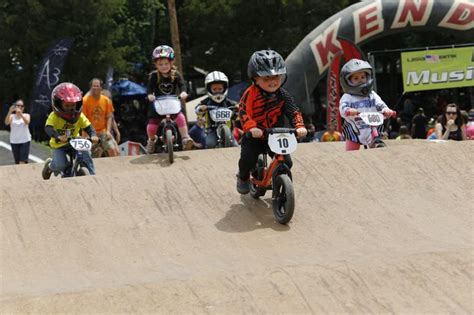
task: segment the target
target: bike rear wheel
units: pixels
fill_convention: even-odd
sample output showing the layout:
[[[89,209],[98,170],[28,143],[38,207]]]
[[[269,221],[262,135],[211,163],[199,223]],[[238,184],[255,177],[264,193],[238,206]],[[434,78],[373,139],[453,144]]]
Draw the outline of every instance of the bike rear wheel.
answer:
[[[292,218],[294,213],[295,201],[295,197],[294,193],[293,184],[289,176],[285,174],[282,174],[277,176],[273,185],[273,199],[272,197],[273,212],[275,219],[281,224],[285,224],[289,222]]]
[[[266,188],[259,187],[251,182],[249,183],[250,193],[251,197],[257,199],[262,196],[264,196],[266,192]],[[264,159],[263,155],[259,155],[257,163],[257,171],[256,169],[257,174],[257,178],[258,180],[262,180],[264,175],[264,169],[265,165],[264,164]]]
[[[169,162],[172,163],[174,162],[174,147],[173,138],[173,134],[171,129],[167,129],[165,134],[166,140],[167,149],[169,158]]]

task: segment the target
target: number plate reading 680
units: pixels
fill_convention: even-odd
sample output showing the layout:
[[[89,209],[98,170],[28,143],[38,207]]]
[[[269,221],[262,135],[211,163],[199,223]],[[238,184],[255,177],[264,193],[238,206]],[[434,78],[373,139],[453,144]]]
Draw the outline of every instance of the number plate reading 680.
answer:
[[[372,123],[376,123],[380,122],[380,118],[379,115],[368,115],[368,121]]]

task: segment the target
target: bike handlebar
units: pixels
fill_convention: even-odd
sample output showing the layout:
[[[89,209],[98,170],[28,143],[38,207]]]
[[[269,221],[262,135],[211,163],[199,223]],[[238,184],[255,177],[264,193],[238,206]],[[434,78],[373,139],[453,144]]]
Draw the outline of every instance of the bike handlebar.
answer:
[[[287,128],[281,127],[277,127],[275,128],[267,128],[262,130],[263,132],[263,134],[262,139],[270,134],[281,133],[296,133],[296,129],[294,128]],[[253,138],[252,135],[253,134],[249,131],[248,130],[245,134],[245,137],[248,138]]]
[[[397,112],[394,110],[392,110],[392,114],[391,114],[390,118],[396,118],[397,116]],[[347,116],[357,116],[363,112],[357,111],[357,113],[350,115]]]

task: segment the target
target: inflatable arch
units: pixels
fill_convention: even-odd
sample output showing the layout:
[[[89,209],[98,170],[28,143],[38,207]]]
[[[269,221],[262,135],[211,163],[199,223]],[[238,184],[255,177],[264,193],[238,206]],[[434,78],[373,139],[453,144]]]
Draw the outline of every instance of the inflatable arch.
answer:
[[[417,30],[432,30],[440,32],[454,31],[462,37],[474,39],[474,0],[401,0],[397,1],[389,0],[367,0],[355,4],[334,15],[308,34],[289,55],[286,60],[288,72],[288,81],[285,86],[294,97],[304,113],[311,114],[315,111],[308,102],[308,97],[329,68],[333,57],[342,50],[342,46],[338,38],[343,38],[353,42],[357,46],[381,37],[396,33]]]

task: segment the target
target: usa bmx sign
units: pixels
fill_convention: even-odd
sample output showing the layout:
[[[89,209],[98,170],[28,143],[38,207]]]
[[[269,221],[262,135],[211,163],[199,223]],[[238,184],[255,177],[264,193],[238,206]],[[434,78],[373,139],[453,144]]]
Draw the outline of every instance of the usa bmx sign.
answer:
[[[401,53],[403,79],[404,92],[461,87],[474,86],[474,46],[469,47],[453,48],[447,49],[429,50]]]
[[[339,39],[343,38],[359,46],[373,40],[390,34],[421,30],[425,31],[450,32],[462,38],[474,38],[474,1],[467,0],[368,0],[359,2],[332,16],[307,35],[290,54],[286,60],[288,71],[288,81],[286,87],[293,95],[298,104],[302,105],[303,112],[309,113],[313,110],[308,102],[308,96],[314,89],[319,81],[326,73],[330,66],[332,59],[343,50]]]

